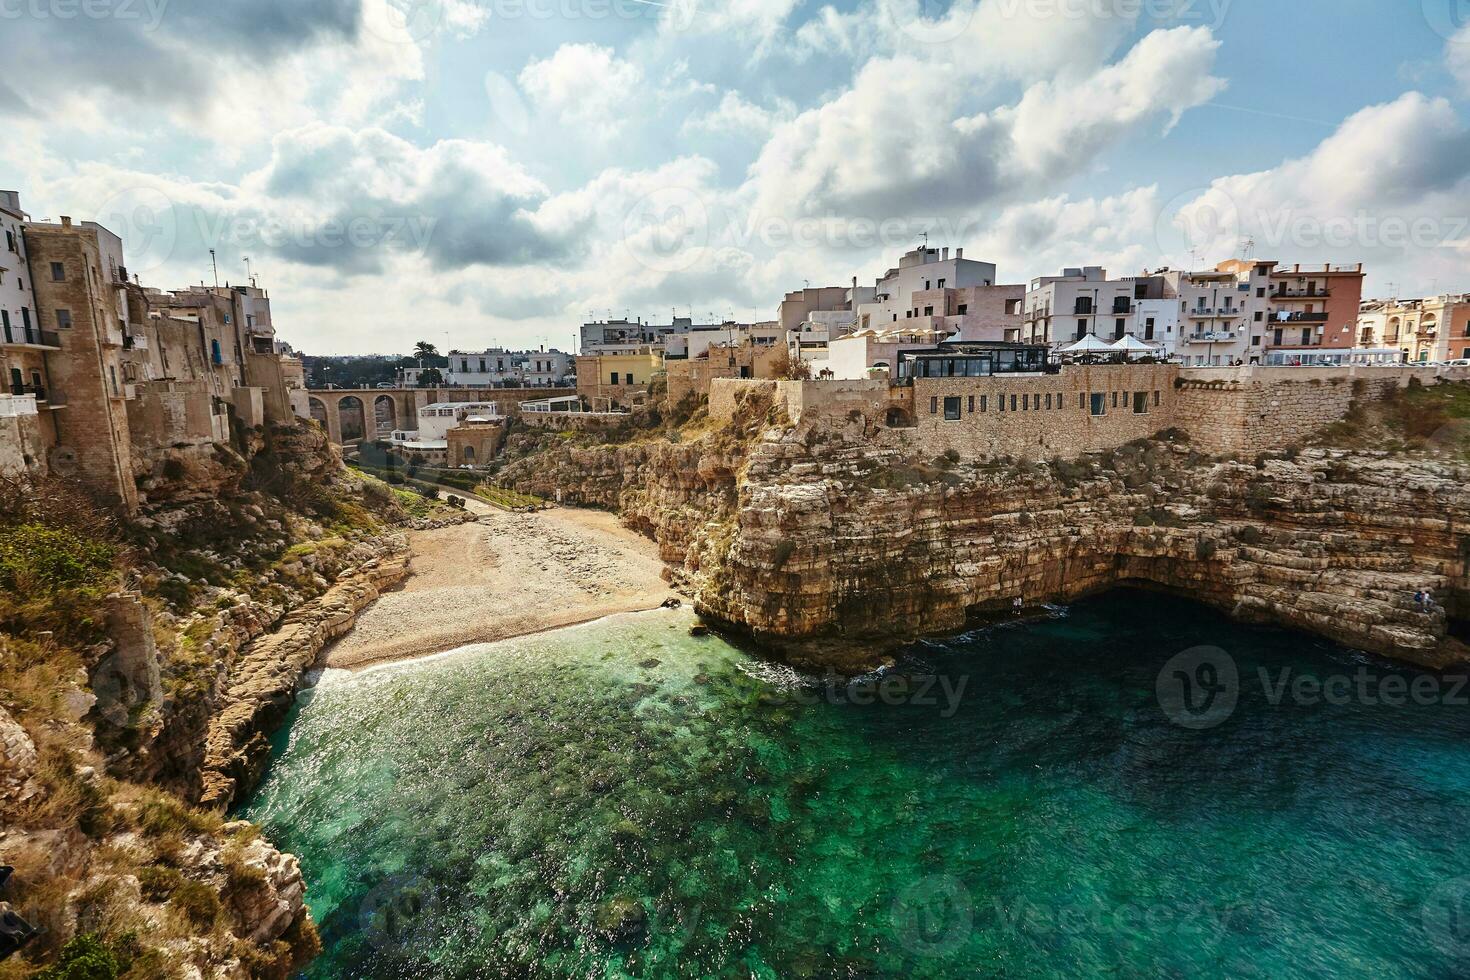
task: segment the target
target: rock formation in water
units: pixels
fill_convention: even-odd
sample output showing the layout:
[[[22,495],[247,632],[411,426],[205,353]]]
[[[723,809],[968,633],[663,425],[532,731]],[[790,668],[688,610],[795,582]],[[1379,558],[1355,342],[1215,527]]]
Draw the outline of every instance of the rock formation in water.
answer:
[[[1448,632],[1447,612],[1463,615],[1470,589],[1466,574],[1470,521],[1469,467],[1437,453],[1287,448],[1249,460],[1205,457],[1171,435],[1072,460],[1040,463],[1002,459],[962,465],[957,458],[917,459],[875,438],[871,422],[860,417],[807,419],[794,426],[759,404],[745,407],[742,430],[671,442],[657,438],[621,445],[546,448],[508,466],[501,477],[521,490],[616,509],[628,524],[652,536],[702,614],[751,633],[799,662],[856,669],[872,664],[881,650],[916,636],[961,629],[973,614],[1007,611],[1017,597],[1027,604],[1064,601],[1123,583],[1145,584],[1209,602],[1242,619],[1301,628],[1374,653],[1436,668],[1464,658],[1467,649]],[[1412,596],[1426,587],[1443,603],[1421,609]]]

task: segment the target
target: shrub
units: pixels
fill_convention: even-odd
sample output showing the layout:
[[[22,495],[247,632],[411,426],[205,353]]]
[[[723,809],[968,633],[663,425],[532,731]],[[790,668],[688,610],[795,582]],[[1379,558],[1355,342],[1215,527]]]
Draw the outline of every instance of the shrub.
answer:
[[[119,975],[120,967],[116,957],[102,942],[97,935],[89,933],[76,937],[63,946],[57,964],[35,974],[36,980],[114,980]]]
[[[0,586],[19,591],[42,589],[74,589],[97,583],[109,572],[116,555],[115,549],[105,542],[85,537],[65,527],[50,527],[34,523],[27,523],[6,530],[0,537]]]
[[[178,481],[183,479],[187,474],[187,468],[181,460],[175,457],[169,457],[164,463],[162,468],[163,476],[170,481]]]
[[[788,540],[782,540],[777,545],[774,553],[772,566],[774,570],[778,571],[782,569],[794,552],[796,547],[792,541]]]
[[[167,900],[184,880],[182,874],[174,868],[158,865],[151,865],[140,868],[137,874],[143,896],[149,901],[160,902]]]
[[[1196,558],[1203,561],[1212,559],[1218,551],[1218,543],[1213,538],[1199,538],[1196,544]]]
[[[206,885],[189,879],[183,879],[177,885],[169,899],[169,905],[178,911],[195,926],[204,927],[210,926],[218,915],[220,908],[219,900],[213,889]]]

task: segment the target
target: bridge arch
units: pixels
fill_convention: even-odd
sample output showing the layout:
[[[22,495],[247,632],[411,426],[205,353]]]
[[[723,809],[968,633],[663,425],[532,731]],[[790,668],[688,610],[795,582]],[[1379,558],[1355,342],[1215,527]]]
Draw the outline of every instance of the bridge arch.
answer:
[[[400,417],[397,401],[393,395],[384,393],[377,395],[374,399],[374,418],[376,438],[381,439],[386,439],[392,431],[399,428],[398,421]]]
[[[339,424],[342,442],[359,441],[367,437],[366,414],[362,400],[353,394],[341,398],[338,402],[338,410]]]

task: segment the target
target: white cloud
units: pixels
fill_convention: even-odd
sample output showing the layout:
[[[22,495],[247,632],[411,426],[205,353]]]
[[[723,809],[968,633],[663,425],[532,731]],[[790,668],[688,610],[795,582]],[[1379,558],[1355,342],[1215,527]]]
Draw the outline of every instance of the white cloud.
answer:
[[[684,132],[692,134],[733,135],[750,138],[768,136],[777,124],[794,115],[794,109],[789,102],[783,100],[774,108],[768,109],[748,101],[735,91],[726,91],[722,97],[719,105],[709,112],[688,117],[683,127]]]
[[[561,45],[549,59],[531,61],[520,74],[520,84],[534,102],[553,112],[567,125],[577,127],[602,139],[611,139],[625,122],[622,112],[624,106],[642,96],[644,73],[638,64],[617,58],[613,49],[593,44],[577,43]]]
[[[1445,56],[1447,66],[1459,83],[1464,94],[1470,95],[1470,24],[1469,23],[1449,39],[1446,45]]]
[[[1411,92],[1392,102],[1359,110],[1309,153],[1268,170],[1219,178],[1160,223],[1206,254],[1231,254],[1244,237],[1255,239],[1257,255],[1293,262],[1366,262],[1372,286],[1393,280],[1406,289],[1429,289],[1437,279],[1442,288],[1462,280],[1466,260],[1470,257],[1470,132],[1448,101]]]
[[[1218,43],[1205,28],[1179,28],[1149,34],[1119,62],[1089,75],[1033,84],[1017,104],[969,116],[962,111],[967,88],[921,61],[906,56],[870,59],[845,93],[779,127],[751,168],[760,210],[766,214],[835,213],[879,218],[927,207],[936,216],[961,205],[973,207],[1039,190],[1045,183],[1085,169],[1101,153],[1136,126],[1160,114],[1172,121],[1184,110],[1207,100],[1224,85],[1210,74]]]

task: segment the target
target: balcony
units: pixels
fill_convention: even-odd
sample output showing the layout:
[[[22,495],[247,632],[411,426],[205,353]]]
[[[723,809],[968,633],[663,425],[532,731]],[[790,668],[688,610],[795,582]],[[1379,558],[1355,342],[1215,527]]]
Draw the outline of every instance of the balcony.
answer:
[[[13,325],[5,329],[3,339],[5,346],[10,346],[46,350],[61,350],[59,335],[55,332],[43,330],[33,326],[17,326]]]
[[[140,333],[124,333],[122,346],[124,350],[146,351],[149,349],[147,335]]]
[[[1305,290],[1301,289],[1291,290],[1279,290],[1268,295],[1271,300],[1321,299],[1330,298],[1330,290],[1323,288],[1314,290]]]
[[[31,396],[38,405],[54,408],[64,407],[66,403],[65,396],[58,392],[38,385],[12,384],[9,388],[10,394],[14,397]]]
[[[1328,314],[1324,312],[1314,312],[1308,313],[1303,312],[1299,313],[1291,313],[1285,316],[1276,315],[1272,317],[1271,322],[1275,324],[1288,323],[1322,323],[1326,322]]]
[[[32,395],[8,395],[0,396],[0,418],[6,418],[26,416],[33,416],[37,414],[37,405],[36,398]]]
[[[1240,335],[1235,331],[1215,331],[1211,332],[1198,332],[1187,335],[1182,339],[1186,343],[1197,344],[1230,343],[1236,341]]]
[[[1226,317],[1243,315],[1244,311],[1241,307],[1221,306],[1223,307],[1198,307],[1187,310],[1187,316],[1193,318],[1209,318]]]

